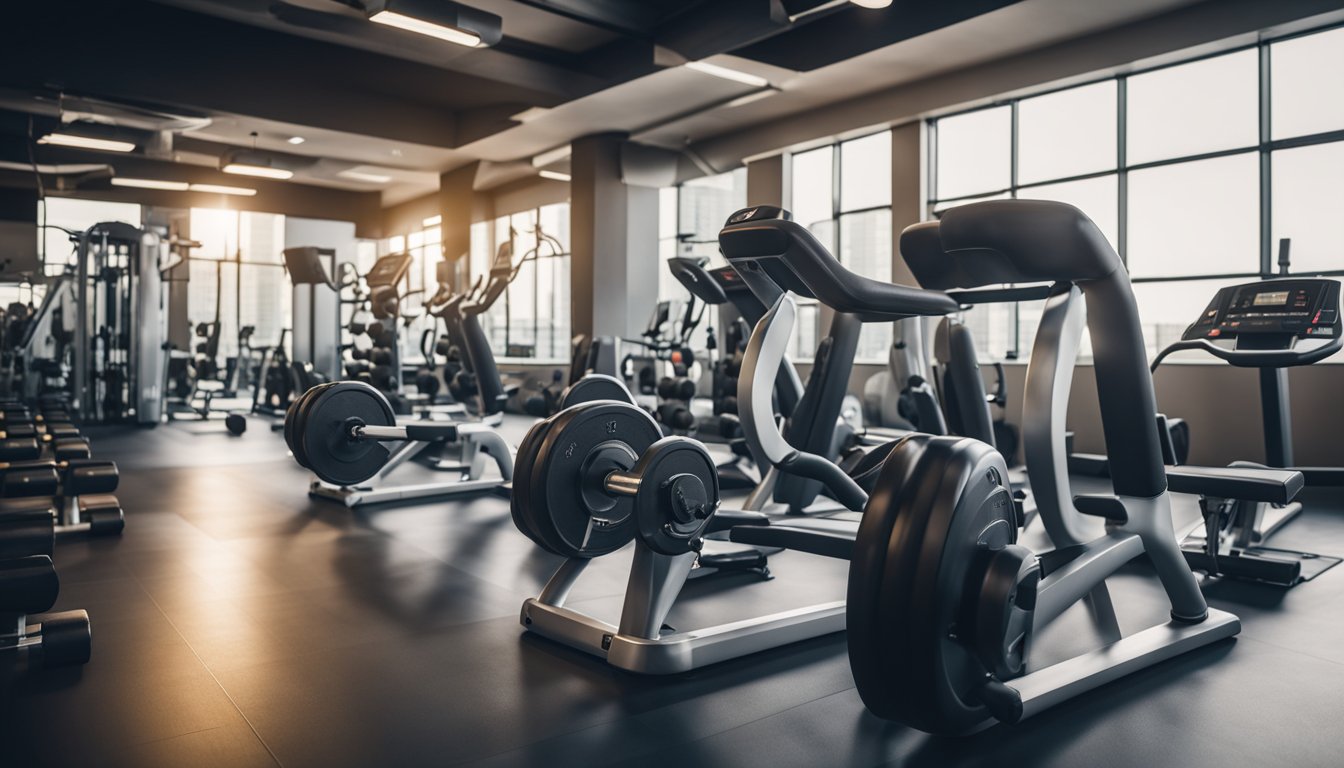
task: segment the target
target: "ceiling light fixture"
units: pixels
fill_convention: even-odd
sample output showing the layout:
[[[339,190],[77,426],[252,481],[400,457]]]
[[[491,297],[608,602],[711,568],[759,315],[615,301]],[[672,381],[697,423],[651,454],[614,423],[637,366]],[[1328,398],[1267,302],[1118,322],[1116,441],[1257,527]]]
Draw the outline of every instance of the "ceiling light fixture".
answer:
[[[685,67],[699,72],[723,79],[761,88],[769,85],[769,81],[765,78],[748,73],[702,61],[686,62]]]
[[[188,191],[189,183],[163,180],[132,178],[114,177],[109,181],[113,186],[170,191]]]
[[[555,171],[545,170],[540,170],[539,175],[543,178],[564,182],[569,182],[572,178],[570,174]]]
[[[371,22],[467,47],[490,46],[499,42],[502,37],[502,20],[499,16],[446,0],[376,0],[366,4]]]
[[[257,194],[257,190],[250,188],[212,184],[203,184],[193,183],[189,185],[189,190],[195,192],[226,194],[224,195],[254,196]]]
[[[222,167],[222,171],[226,173],[263,178],[283,180],[292,178],[294,174],[290,170],[260,165],[241,163],[228,163]]]
[[[39,139],[37,143],[47,145],[53,145],[93,150],[125,153],[135,149],[136,145],[130,142],[102,139],[62,133],[51,133]]]
[[[559,147],[537,155],[532,158],[531,162],[534,167],[543,167],[559,161],[569,157],[571,153],[571,148],[568,143]]]
[[[374,184],[382,184],[392,181],[391,177],[386,175],[374,174],[351,170],[345,170],[338,173],[338,176],[351,180]]]
[[[287,139],[287,143],[293,145],[299,145],[305,143],[305,138],[301,136],[292,136]]]
[[[866,9],[880,9],[889,7],[893,0],[850,0],[853,4]]]
[[[442,219],[442,215],[433,215],[422,220],[422,225],[427,228],[441,225]]]

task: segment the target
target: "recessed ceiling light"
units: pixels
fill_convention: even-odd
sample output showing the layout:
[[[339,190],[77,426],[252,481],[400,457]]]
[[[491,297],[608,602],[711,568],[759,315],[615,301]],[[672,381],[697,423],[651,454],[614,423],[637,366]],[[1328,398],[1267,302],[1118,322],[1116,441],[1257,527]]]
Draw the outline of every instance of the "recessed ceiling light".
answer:
[[[684,66],[690,69],[719,78],[757,87],[764,87],[769,85],[769,81],[765,78],[752,74],[702,61],[687,62]]]
[[[301,136],[292,136],[287,139],[287,143],[294,145],[299,145],[305,143],[305,138]]]
[[[569,182],[572,178],[570,174],[547,170],[540,170],[539,175],[543,178],[565,182]]]
[[[293,172],[286,169],[240,163],[230,163],[221,168],[223,172],[231,174],[282,180],[292,178]]]
[[[101,139],[62,133],[51,133],[39,139],[38,144],[54,145],[113,152],[129,152],[135,149],[136,145],[129,142]]]
[[[442,221],[441,215],[435,215],[423,219],[422,224],[425,227],[430,227],[439,226]]]
[[[882,9],[890,6],[893,0],[849,0],[855,5],[869,9]]]
[[[188,191],[189,183],[163,180],[114,177],[109,182],[114,186],[173,191]]]
[[[214,193],[230,195],[249,196],[254,196],[258,193],[256,189],[224,185],[191,183],[189,186],[190,191],[206,193]]]
[[[382,11],[370,17],[370,21],[387,26],[423,35],[468,47],[475,47],[481,43],[480,36],[472,32],[436,24],[417,18],[390,11]]]
[[[345,170],[338,173],[339,176],[352,180],[374,184],[382,184],[391,181],[391,177],[386,175],[367,173],[351,170]]]

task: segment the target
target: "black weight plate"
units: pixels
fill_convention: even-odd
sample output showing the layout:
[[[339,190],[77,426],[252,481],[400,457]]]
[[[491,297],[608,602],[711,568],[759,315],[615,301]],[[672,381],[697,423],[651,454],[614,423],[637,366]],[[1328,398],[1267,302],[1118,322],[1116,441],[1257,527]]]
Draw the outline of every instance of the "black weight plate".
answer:
[[[353,439],[349,434],[349,424],[354,418],[369,426],[394,426],[394,415],[386,399],[372,387],[356,382],[335,382],[314,395],[301,414],[301,431],[298,435],[308,467],[323,481],[338,486],[354,485],[369,479],[386,463],[391,453],[377,440]]]
[[[702,444],[688,438],[668,437],[658,441],[641,455],[633,471],[642,478],[635,500],[635,513],[639,537],[655,552],[671,556],[681,555],[692,550],[692,544],[700,537],[719,504],[718,473],[714,462]],[[696,506],[702,510],[698,515],[692,511]]]
[[[315,394],[315,390],[320,389],[326,385],[319,385],[299,394],[290,404],[287,409],[284,425],[284,435],[286,443],[298,464],[306,468],[308,466],[303,454],[303,448],[297,435],[301,434],[305,403]]]
[[[610,401],[580,405],[562,412],[548,431],[534,463],[527,512],[539,535],[552,551],[569,557],[596,557],[619,549],[635,537],[634,502],[631,497],[607,496],[600,488],[602,472],[590,471],[589,462],[599,455],[623,451],[630,464],[662,436],[658,426],[647,413],[635,406]],[[601,510],[593,508],[594,500],[600,500],[609,507]]]
[[[967,604],[975,604],[980,585],[968,577],[976,571],[979,538],[983,530],[1002,521],[1016,536],[1011,499],[1003,486],[1008,473],[1002,455],[986,444],[965,438],[918,435],[899,442],[888,457],[863,516],[851,561],[847,602],[847,636],[851,666],[859,693],[870,712],[933,734],[952,735],[964,733],[990,716],[975,694],[988,673],[969,646],[951,636]]]
[[[582,403],[609,400],[634,404],[634,398],[623,382],[610,375],[593,373],[586,375],[565,389],[560,404],[561,410]]]
[[[513,498],[517,499],[519,515],[529,531],[529,536],[540,546],[548,551],[565,556],[583,556],[566,545],[563,539],[552,534],[551,514],[546,504],[544,468],[541,459],[549,444],[548,438],[558,427],[567,423],[572,415],[562,413],[540,423],[535,434],[530,432],[529,436],[534,438],[524,451],[520,449],[519,455],[523,457],[525,471],[520,474],[518,458],[515,459],[515,485]]]
[[[518,448],[515,458],[513,488],[510,499],[511,515],[517,528],[535,543],[544,546],[528,513],[531,507],[529,491],[537,454],[544,441],[545,435],[554,422],[553,418],[539,421],[531,427]]]
[[[295,409],[296,418],[293,430],[294,441],[296,446],[295,451],[296,458],[300,458],[301,465],[310,469],[306,446],[303,441],[303,436],[309,413],[312,405],[320,394],[332,386],[333,382],[324,382],[315,385],[302,393]]]

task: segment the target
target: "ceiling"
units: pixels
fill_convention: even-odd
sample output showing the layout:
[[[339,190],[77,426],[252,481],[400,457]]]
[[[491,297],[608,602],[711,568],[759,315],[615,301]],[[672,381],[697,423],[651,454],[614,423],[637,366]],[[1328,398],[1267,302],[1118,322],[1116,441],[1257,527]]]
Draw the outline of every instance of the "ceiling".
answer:
[[[201,183],[240,183],[240,177],[219,173],[220,157],[231,149],[256,150],[295,172],[291,183],[380,195],[386,206],[437,190],[439,174],[479,159],[492,167],[477,177],[494,186],[536,174],[530,158],[597,131],[625,131],[642,143],[683,151],[705,140],[867,93],[1169,11],[1190,0],[961,0],[952,4],[899,0],[881,11],[818,0],[465,0],[468,6],[500,16],[504,38],[494,47],[470,49],[368,22],[349,8],[361,0],[43,0],[6,10],[10,38],[0,49],[0,183],[18,183],[14,164],[107,163],[114,173],[166,171]],[[105,153],[36,146],[30,141],[75,116],[93,117],[96,131],[136,143],[134,161]],[[766,78],[767,88],[723,80],[679,65],[700,59]]]

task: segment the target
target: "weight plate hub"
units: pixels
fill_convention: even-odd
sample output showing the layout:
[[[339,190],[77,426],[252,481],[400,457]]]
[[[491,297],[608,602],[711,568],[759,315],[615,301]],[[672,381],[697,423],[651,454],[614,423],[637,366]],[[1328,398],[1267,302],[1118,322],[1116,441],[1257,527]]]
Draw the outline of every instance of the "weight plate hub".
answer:
[[[633,540],[636,533],[635,498],[605,492],[605,479],[611,472],[627,470],[661,436],[658,426],[646,412],[632,405],[607,401],[584,404],[564,411],[532,428],[519,449],[515,465],[514,518],[527,535],[549,551],[567,557],[590,558],[614,552]]]
[[[336,382],[315,389],[301,402],[293,432],[300,444],[304,464],[325,482],[339,486],[355,485],[371,478],[385,465],[390,455],[388,449],[376,440],[354,438],[351,434],[353,426],[361,424],[372,426],[393,426],[395,421],[392,409],[383,395],[370,386],[357,382]]]
[[[633,472],[641,478],[639,489],[635,497],[635,512],[640,539],[655,552],[671,556],[683,554],[696,548],[700,537],[718,506],[719,494],[715,464],[703,446],[695,441],[683,438],[670,437],[660,440],[643,453]]]

